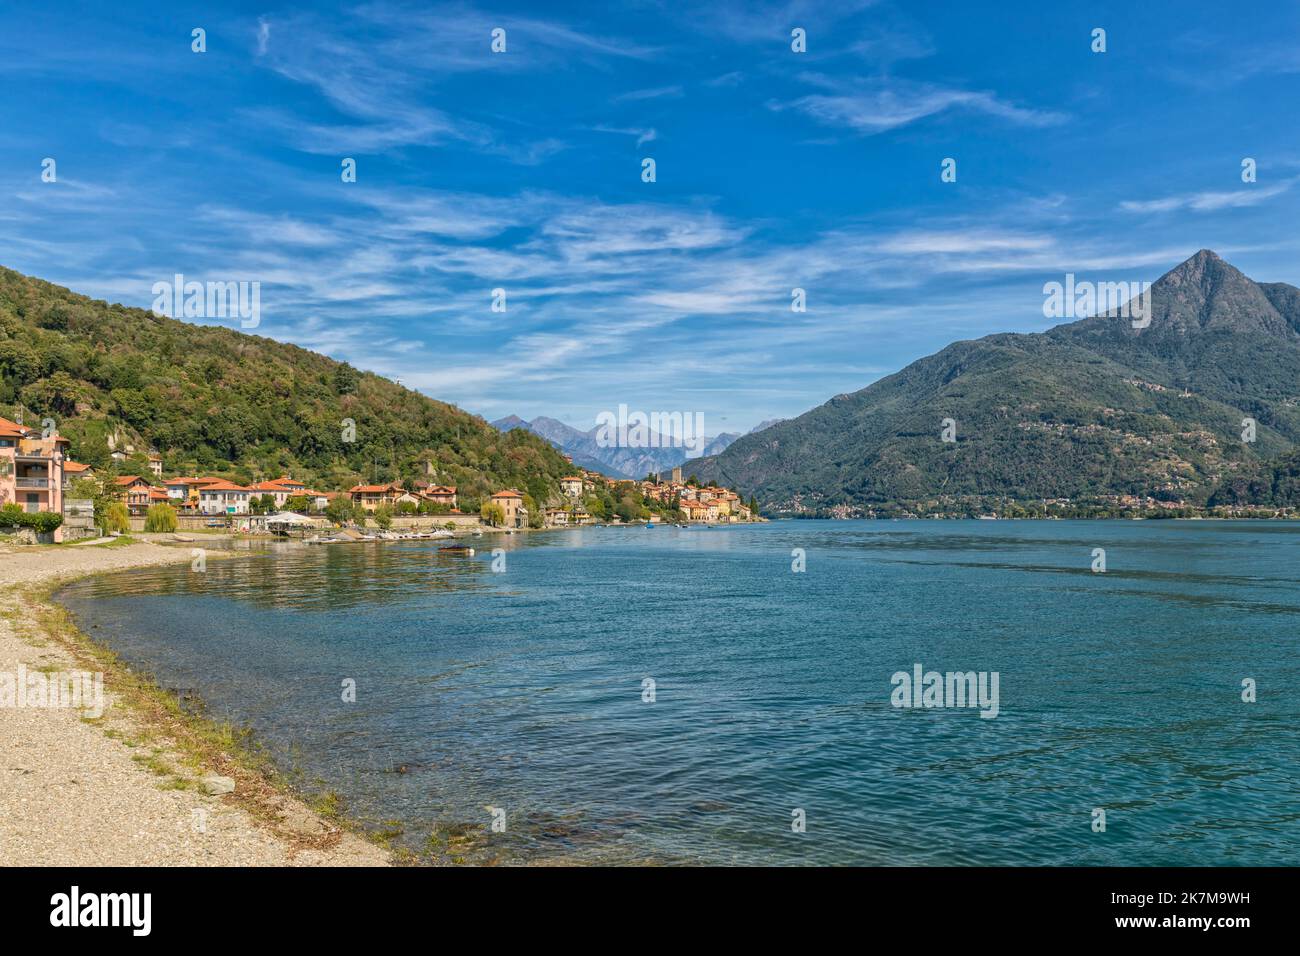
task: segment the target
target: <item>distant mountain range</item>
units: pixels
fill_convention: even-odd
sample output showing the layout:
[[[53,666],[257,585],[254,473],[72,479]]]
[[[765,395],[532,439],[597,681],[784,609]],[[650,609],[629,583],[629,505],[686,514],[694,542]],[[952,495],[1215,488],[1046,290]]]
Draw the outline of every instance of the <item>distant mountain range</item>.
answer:
[[[540,416],[530,421],[511,415],[491,423],[503,433],[521,428],[540,436],[573,458],[575,465],[616,478],[639,479],[650,473],[668,472],[687,461],[687,449],[671,447],[604,447],[596,440],[600,430],[597,426],[585,432],[552,418]],[[741,433],[724,433],[705,440],[703,455],[719,455],[740,437]],[[750,434],[775,424],[781,419],[771,419],[755,427]],[[669,445],[667,440],[652,438],[651,444]]]
[[[998,334],[954,344],[854,393],[836,396],[819,408],[733,442],[724,452],[687,463],[687,470],[755,494],[766,510],[795,513],[869,509],[956,498],[1075,499],[1104,495],[1140,495],[1199,504],[1227,501],[1300,504],[1296,457],[1286,455],[1300,440],[1300,290],[1284,283],[1255,283],[1210,250],[1201,251],[1150,285],[1150,322],[1143,327],[1114,311],[1031,334]],[[1243,440],[1246,418],[1255,420],[1254,441]],[[948,419],[954,441],[941,440]]]

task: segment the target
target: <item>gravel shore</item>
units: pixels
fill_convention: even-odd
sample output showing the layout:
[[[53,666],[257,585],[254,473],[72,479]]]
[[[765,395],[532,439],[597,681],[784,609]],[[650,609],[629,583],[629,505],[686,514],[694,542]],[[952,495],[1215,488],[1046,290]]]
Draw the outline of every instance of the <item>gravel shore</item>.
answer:
[[[285,865],[386,865],[391,861],[384,850],[346,831],[248,773],[223,767],[194,767],[144,712],[138,712],[115,691],[111,674],[105,677],[106,712],[101,720],[85,720],[79,711],[67,708],[0,706],[0,865],[280,866]],[[0,678],[20,673],[87,670],[76,647],[42,633],[25,588],[92,573],[191,560],[189,549],[139,542],[123,547],[0,547]],[[214,797],[200,781],[206,776],[229,773],[237,792]]]

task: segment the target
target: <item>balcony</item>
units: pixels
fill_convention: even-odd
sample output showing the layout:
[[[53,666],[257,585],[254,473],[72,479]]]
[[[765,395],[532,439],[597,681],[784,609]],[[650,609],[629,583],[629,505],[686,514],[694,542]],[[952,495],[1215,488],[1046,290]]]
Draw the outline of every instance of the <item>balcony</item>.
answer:
[[[15,479],[16,488],[20,490],[45,490],[49,488],[50,484],[50,479],[43,477],[19,477]]]

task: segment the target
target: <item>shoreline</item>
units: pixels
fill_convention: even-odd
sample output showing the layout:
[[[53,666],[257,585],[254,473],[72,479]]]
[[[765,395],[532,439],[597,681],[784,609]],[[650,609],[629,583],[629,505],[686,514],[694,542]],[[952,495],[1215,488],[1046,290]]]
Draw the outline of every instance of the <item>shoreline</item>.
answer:
[[[395,863],[388,850],[355,832],[340,816],[336,801],[327,793],[314,810],[281,773],[251,747],[244,731],[183,711],[178,700],[76,627],[69,612],[50,599],[54,591],[77,579],[102,573],[190,561],[189,549],[136,541],[126,546],[0,548],[0,675],[103,673],[104,711],[99,717],[66,707],[0,706],[0,857],[7,865],[250,866],[383,866]]]

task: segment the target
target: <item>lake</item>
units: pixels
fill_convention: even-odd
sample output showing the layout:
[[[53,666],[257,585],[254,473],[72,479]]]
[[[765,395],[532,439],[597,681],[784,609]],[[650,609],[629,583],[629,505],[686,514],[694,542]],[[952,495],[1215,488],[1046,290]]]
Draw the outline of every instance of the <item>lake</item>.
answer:
[[[1300,523],[1183,521],[790,521],[728,528],[590,528],[474,539],[475,557],[438,552],[438,541],[275,547],[263,554],[207,562],[206,572],[161,567],[84,580],[59,592],[84,629],[169,687],[195,688],[211,716],[249,726],[282,767],[300,771],[307,790],[335,791],[367,825],[403,831],[397,841],[419,852],[436,829],[466,861],[798,865],[1171,865],[1294,864],[1300,857],[1300,654]],[[997,674],[997,717],[972,706],[894,707],[895,674],[922,671]],[[1255,681],[1257,700],[1243,701],[1245,680]],[[344,701],[344,682],[355,681],[355,702]],[[1092,570],[1104,548],[1105,573]]]

